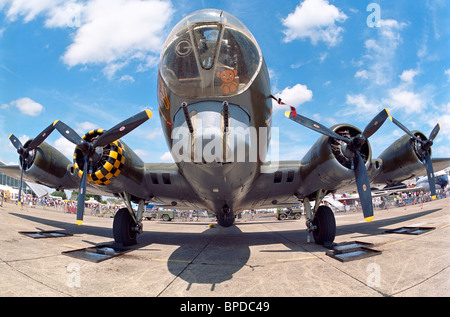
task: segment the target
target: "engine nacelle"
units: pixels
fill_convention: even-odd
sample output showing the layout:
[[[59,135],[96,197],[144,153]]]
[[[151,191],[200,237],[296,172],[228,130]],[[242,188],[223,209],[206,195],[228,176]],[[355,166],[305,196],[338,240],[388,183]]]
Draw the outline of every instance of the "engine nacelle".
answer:
[[[393,143],[384,151],[380,154],[379,159],[382,160],[382,164],[380,172],[374,179],[374,183],[387,184],[395,184],[415,176],[420,171],[424,170],[423,159],[419,154],[417,141],[412,138],[408,135],[404,135]],[[427,137],[419,131],[412,131],[413,134],[422,140],[427,140]],[[429,149],[430,153],[431,156],[431,149]]]
[[[300,171],[301,180],[299,192],[308,193],[312,193],[319,189],[328,190],[332,191],[338,188],[354,183],[354,178],[353,159],[346,150],[346,143],[327,136],[321,136],[302,159]],[[353,126],[345,124],[340,124],[329,128],[339,134],[348,137],[352,137],[362,132],[359,129]],[[367,140],[360,151],[362,157],[367,168],[371,163],[371,158],[372,154],[370,145]]]
[[[70,170],[71,164],[69,160],[60,152],[56,149],[48,144],[44,142],[38,146],[39,147],[30,152],[24,164],[22,156],[20,159],[20,165],[24,170],[24,179],[33,182],[57,189],[73,189],[78,187],[78,181],[72,174]],[[28,140],[24,145],[25,149],[29,145],[32,140]]]
[[[123,192],[125,187],[132,195],[132,189],[143,185],[144,177],[144,164],[140,158],[121,140],[117,140],[103,147],[98,147],[92,159],[92,172],[87,174],[87,182],[95,187],[99,187],[108,192],[114,193]],[[84,158],[83,154],[79,149],[75,149],[73,160],[74,167],[77,174],[81,177],[83,176],[84,162]],[[82,138],[87,141],[91,142],[103,134],[104,129],[97,129],[86,133]],[[107,185],[107,189],[103,188]]]

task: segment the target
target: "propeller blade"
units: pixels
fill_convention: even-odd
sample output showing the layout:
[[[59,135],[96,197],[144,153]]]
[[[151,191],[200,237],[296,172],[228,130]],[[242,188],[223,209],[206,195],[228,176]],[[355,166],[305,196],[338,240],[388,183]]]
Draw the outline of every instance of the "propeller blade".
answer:
[[[362,134],[366,139],[373,135],[381,126],[389,116],[389,111],[385,108],[377,115],[373,118],[371,122],[367,125]]]
[[[51,124],[41,132],[37,137],[33,139],[29,145],[28,144],[27,150],[30,151],[34,149],[40,145],[48,136],[51,132],[55,129],[54,124]]]
[[[420,155],[424,164],[426,168],[429,185],[432,199],[436,199],[436,187],[434,177],[434,173],[433,169],[432,160],[430,156],[430,149],[433,144],[433,140],[437,135],[440,129],[440,125],[438,122],[431,132],[429,138],[426,140],[422,140],[416,137],[405,127],[401,123],[394,119],[395,118],[390,117],[391,121],[393,122],[403,130],[409,135],[411,136],[420,143],[421,147]]]
[[[412,132],[397,120],[391,116],[390,115],[389,119],[406,133],[413,138],[418,141],[420,142],[423,140],[418,139]]]
[[[55,128],[68,140],[74,144],[77,145],[82,142],[82,138],[71,128],[63,122],[59,120],[56,120],[53,124],[54,128]]]
[[[94,147],[104,146],[119,139],[127,134],[142,124],[147,120],[151,118],[152,114],[151,110],[145,110],[123,121],[102,134],[94,143]]]
[[[290,111],[287,111],[285,114],[288,118],[310,129],[330,137],[346,142],[348,144],[350,143],[350,139],[343,137],[331,130],[310,119],[305,117],[298,114],[294,117]]]
[[[430,134],[429,138],[428,139],[432,141],[434,140],[434,139],[437,135],[440,129],[440,125],[438,122],[436,126],[435,126]]]
[[[366,222],[371,222],[373,219],[373,210],[372,197],[369,178],[364,162],[359,151],[356,151],[354,159],[353,159],[355,171],[355,176],[358,192],[362,207],[364,218]]]
[[[83,221],[84,210],[85,206],[86,189],[88,166],[88,157],[86,154],[84,157],[84,163],[83,174],[80,185],[79,190],[77,202],[77,225],[81,225]]]
[[[426,152],[425,158],[425,162],[428,180],[430,188],[431,194],[433,201],[436,197],[436,191],[435,184],[433,167],[431,158],[429,154],[429,152]]]
[[[21,203],[21,195],[23,179],[24,164],[22,162],[21,171],[19,184],[18,199],[18,205],[22,204]]]
[[[10,134],[9,138],[14,147],[18,150],[23,149],[23,146],[19,139],[12,134]]]

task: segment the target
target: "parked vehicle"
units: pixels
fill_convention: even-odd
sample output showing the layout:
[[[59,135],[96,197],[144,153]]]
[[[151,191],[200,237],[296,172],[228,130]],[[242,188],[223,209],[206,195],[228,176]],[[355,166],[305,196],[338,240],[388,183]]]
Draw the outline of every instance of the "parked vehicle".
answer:
[[[143,215],[144,217],[144,219],[148,220],[152,220],[156,219],[157,215],[157,211],[145,211]]]
[[[167,209],[159,208],[155,208],[155,205],[147,205],[143,213],[143,215],[144,219],[149,220],[155,220],[160,219],[164,221],[170,221],[175,218],[175,212],[176,211]]]
[[[162,219],[164,221],[170,221],[175,218],[175,211],[173,210],[162,209],[158,209],[157,215],[158,213],[158,219]]]
[[[277,211],[276,216],[278,220],[295,219],[297,220],[301,218],[302,212],[303,211],[299,208],[293,208],[295,209],[289,208],[284,208],[286,209],[279,208]]]
[[[158,209],[153,207],[155,206],[153,205],[146,205],[145,209],[143,213],[143,218],[147,220],[153,220],[157,218]]]

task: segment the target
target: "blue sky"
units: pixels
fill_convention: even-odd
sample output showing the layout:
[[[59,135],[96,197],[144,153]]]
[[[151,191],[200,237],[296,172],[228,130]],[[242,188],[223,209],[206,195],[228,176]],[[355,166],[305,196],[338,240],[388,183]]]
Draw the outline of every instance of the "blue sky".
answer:
[[[233,14],[249,28],[260,45],[271,75],[272,92],[297,108],[298,112],[329,126],[338,123],[350,123],[362,129],[376,113],[386,106],[392,115],[410,128],[420,130],[427,136],[438,121],[442,126],[433,148],[433,157],[450,157],[450,9],[448,0],[342,1],[322,0],[263,1],[249,0],[204,1],[74,0],[0,0],[0,160],[10,164],[17,164],[17,154],[8,139],[11,132],[24,141],[35,136],[54,120],[60,119],[82,134],[94,128],[108,128],[145,108],[154,112],[152,119],[125,137],[124,141],[146,162],[170,162],[158,115],[156,86],[157,65],[161,48],[172,27],[185,15],[202,8],[218,8]],[[279,129],[280,160],[300,159],[320,135],[284,118],[284,108],[275,105],[273,126]],[[389,121],[370,140],[375,158],[403,133]],[[70,158],[75,147],[55,131],[47,141]]]

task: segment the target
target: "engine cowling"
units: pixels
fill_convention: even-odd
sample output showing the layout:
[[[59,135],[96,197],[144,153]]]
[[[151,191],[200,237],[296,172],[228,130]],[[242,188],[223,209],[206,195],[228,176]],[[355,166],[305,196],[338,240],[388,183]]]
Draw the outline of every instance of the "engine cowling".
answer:
[[[126,187],[131,193],[133,188],[141,186],[144,179],[144,164],[140,158],[121,140],[117,140],[105,146],[101,147],[97,147],[95,153],[92,158],[91,167],[92,171],[87,176],[87,182],[94,186],[103,188],[108,185],[107,191],[114,192],[122,192]],[[84,162],[83,154],[80,149],[75,149],[73,159],[73,163],[76,173],[81,177],[83,176]],[[87,141],[92,142],[106,131],[102,129],[97,129],[88,132],[81,138]]]
[[[326,136],[321,136],[302,159],[300,173],[301,177],[300,192],[307,193],[312,193],[319,189],[328,190],[332,191],[350,184],[354,182],[355,175],[352,160],[352,153],[348,151],[345,142]],[[359,129],[351,125],[345,124],[339,124],[329,128],[333,131],[339,134],[350,138],[361,133]],[[372,154],[369,141],[365,142],[360,151],[362,157],[366,167],[370,165]]]
[[[39,147],[31,151],[24,164],[23,157],[19,157],[20,165],[24,170],[24,179],[50,187],[59,189],[63,188],[72,189],[77,187],[77,180],[72,175],[70,171],[71,163],[63,154],[53,147],[44,142],[38,146]],[[32,140],[28,140],[24,145],[26,148]]]
[[[408,135],[404,135],[391,144],[387,149],[380,154],[379,158],[382,162],[380,173],[375,178],[373,182],[383,184],[395,184],[415,176],[418,172],[423,170],[424,166],[422,162],[424,159],[420,154],[418,141],[416,141]],[[427,140],[427,137],[419,131],[411,131],[414,135],[422,140]],[[429,149],[430,153],[431,156],[431,149]]]
[[[87,178],[88,182],[94,185],[106,185],[110,184],[113,178],[119,176],[123,168],[126,158],[124,154],[124,146],[120,140],[117,140],[101,148],[101,153],[96,151],[96,156],[93,160],[92,173],[88,173]],[[84,161],[82,152],[76,148],[73,158],[74,167],[76,172],[81,178],[83,174]],[[104,129],[96,129],[88,132],[81,138],[88,141],[92,141],[103,133]]]

